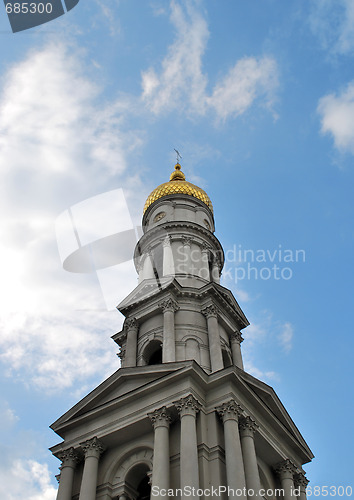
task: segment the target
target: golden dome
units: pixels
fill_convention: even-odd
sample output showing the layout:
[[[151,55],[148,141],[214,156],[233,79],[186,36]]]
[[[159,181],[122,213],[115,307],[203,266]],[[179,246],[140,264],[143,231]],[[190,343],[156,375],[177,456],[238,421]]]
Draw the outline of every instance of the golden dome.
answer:
[[[151,192],[146,201],[143,212],[144,214],[149,206],[159,199],[167,195],[180,193],[188,195],[198,199],[204,203],[211,211],[213,214],[213,207],[210,199],[206,192],[197,186],[186,181],[184,173],[181,171],[181,167],[179,163],[177,163],[170,177],[170,181],[160,185]]]

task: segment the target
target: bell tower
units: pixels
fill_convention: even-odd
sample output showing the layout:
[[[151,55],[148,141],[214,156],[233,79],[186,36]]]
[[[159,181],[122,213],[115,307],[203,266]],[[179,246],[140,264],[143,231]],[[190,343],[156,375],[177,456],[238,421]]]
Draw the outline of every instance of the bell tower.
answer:
[[[120,347],[121,368],[55,422],[51,428],[64,440],[51,450],[62,462],[57,500],[135,500],[172,497],[178,499],[216,497],[224,499],[239,498],[246,500],[256,498],[292,500],[296,497],[305,500],[307,480],[302,466],[313,458],[311,451],[272,388],[244,371],[241,349],[241,331],[249,325],[248,321],[231,291],[220,285],[220,277],[224,263],[224,252],[216,236],[212,203],[205,191],[187,181],[178,162],[168,181],[157,187],[146,200],[143,216],[143,234],[135,248],[134,260],[139,279],[138,285],[117,307],[125,317],[123,329],[111,337]]]
[[[134,258],[140,285],[117,307],[127,318],[122,332],[113,337],[122,349],[122,367],[152,365],[159,360],[164,363],[194,360],[209,374],[233,365],[243,368],[240,344],[242,340],[240,331],[249,324],[237,302],[230,292],[220,285],[220,276],[224,263],[224,253],[220,243],[214,234],[214,221],[212,204],[207,194],[200,188],[186,181],[181,166],[177,163],[169,181],[157,187],[149,196],[144,207],[143,224],[144,234],[136,246]]]

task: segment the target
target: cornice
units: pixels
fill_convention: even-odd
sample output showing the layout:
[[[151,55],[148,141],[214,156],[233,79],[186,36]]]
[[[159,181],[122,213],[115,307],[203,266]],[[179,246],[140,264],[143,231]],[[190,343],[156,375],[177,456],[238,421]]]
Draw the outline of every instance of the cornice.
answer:
[[[162,232],[170,236],[172,241],[183,241],[183,237],[191,237],[193,242],[201,246],[208,244],[213,250],[214,248],[218,251],[221,265],[221,269],[224,264],[224,253],[222,245],[216,236],[210,231],[196,223],[192,222],[176,221],[170,221],[150,229],[139,239],[134,251],[134,263],[138,261],[140,256],[146,253],[146,248],[150,246],[155,246],[161,243]],[[186,230],[188,230],[198,233],[196,234],[186,234]],[[154,241],[153,241],[156,237],[156,245],[153,245]],[[178,230],[182,230],[179,233]]]

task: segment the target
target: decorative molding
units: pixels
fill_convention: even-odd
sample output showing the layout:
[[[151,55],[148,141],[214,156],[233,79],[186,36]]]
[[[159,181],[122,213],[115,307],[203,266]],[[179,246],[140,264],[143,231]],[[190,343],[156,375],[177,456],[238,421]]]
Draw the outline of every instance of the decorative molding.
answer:
[[[166,247],[170,247],[171,245],[171,236],[169,235],[160,240],[162,242],[162,246],[165,248]]]
[[[64,466],[69,466],[74,468],[80,460],[80,457],[73,447],[71,447],[65,450],[64,450],[58,454],[58,458],[61,460],[62,464],[60,468],[60,471]]]
[[[273,467],[274,471],[282,477],[282,476],[289,475],[294,479],[294,475],[299,473],[300,472],[298,467],[289,459],[285,459],[284,461],[280,462]]]
[[[179,308],[178,304],[171,298],[168,298],[164,300],[160,302],[159,302],[158,306],[162,309],[163,313],[167,312],[168,311],[176,312]]]
[[[246,435],[253,436],[255,432],[259,427],[254,419],[250,416],[243,416],[245,417],[241,417],[239,421],[239,425],[240,431],[242,435]]]
[[[127,318],[125,321],[124,326],[127,331],[133,330],[137,330],[138,328],[138,323],[136,319],[137,318],[132,317],[131,318]]]
[[[208,319],[210,317],[217,317],[218,315],[218,308],[213,304],[210,305],[201,310],[202,314]]]
[[[193,240],[193,238],[188,236],[182,236],[182,240],[183,246],[191,246],[191,244]]]
[[[121,361],[124,361],[126,352],[126,349],[122,347],[120,350],[121,351],[117,354]]]
[[[300,472],[296,474],[295,473],[294,480],[295,486],[298,487],[305,489],[310,481],[307,479],[304,472]]]
[[[215,408],[217,412],[221,418],[223,422],[223,423],[228,420],[232,419],[238,421],[239,417],[242,415],[243,409],[234,399],[232,399]]]
[[[101,454],[105,451],[105,447],[101,441],[96,437],[93,438],[82,443],[80,443],[80,445],[85,455],[85,458],[92,456],[99,458]]]
[[[201,245],[202,252],[208,252],[212,249],[211,248],[210,244],[209,244],[204,241],[203,241]]]
[[[177,401],[172,402],[176,407],[178,411],[181,418],[185,415],[189,415],[196,416],[196,415],[199,411],[201,407],[201,405],[197,399],[191,394],[189,394],[189,395]]]
[[[161,426],[165,427],[169,427],[171,420],[172,420],[165,406],[164,406],[148,414],[154,428],[155,429]]]
[[[237,329],[236,331],[232,332],[230,336],[230,341],[233,342],[242,343],[244,340],[241,334]]]

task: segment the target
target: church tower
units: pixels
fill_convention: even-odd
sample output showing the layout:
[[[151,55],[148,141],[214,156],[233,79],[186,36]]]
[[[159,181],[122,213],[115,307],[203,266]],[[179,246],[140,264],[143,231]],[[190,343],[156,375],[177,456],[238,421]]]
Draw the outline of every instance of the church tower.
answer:
[[[143,234],[135,248],[134,260],[139,279],[138,286],[117,307],[125,317],[123,329],[112,337],[120,347],[121,368],[50,426],[64,441],[50,449],[61,462],[57,500],[132,500],[173,498],[178,499],[215,497],[225,499],[249,500],[254,497],[268,499],[305,500],[307,480],[302,466],[313,458],[311,451],[272,388],[244,371],[241,349],[241,331],[250,324],[231,291],[219,284],[224,261],[223,249],[215,234],[213,207],[210,198],[202,189],[188,182],[178,162],[169,181],[157,187],[148,197],[143,212]]]

